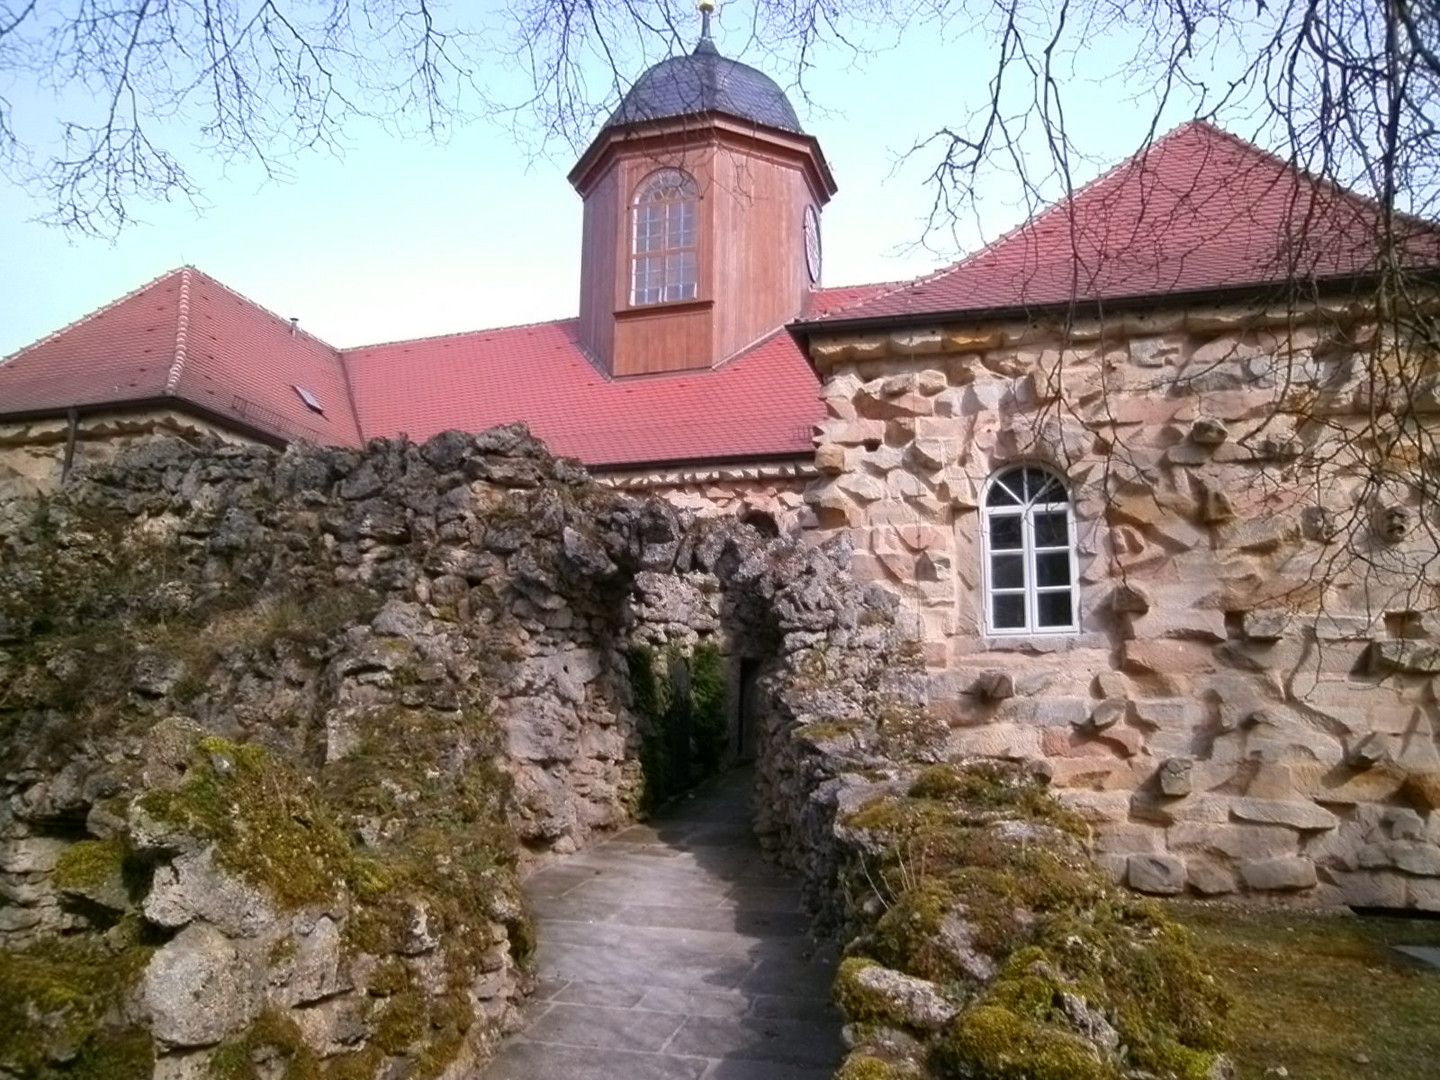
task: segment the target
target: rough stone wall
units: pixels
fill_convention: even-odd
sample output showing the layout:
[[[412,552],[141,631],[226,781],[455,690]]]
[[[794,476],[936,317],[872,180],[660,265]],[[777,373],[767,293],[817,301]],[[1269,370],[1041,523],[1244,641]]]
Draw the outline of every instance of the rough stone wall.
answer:
[[[1306,901],[1440,910],[1440,769],[1432,679],[1440,670],[1433,600],[1436,571],[1433,509],[1423,497],[1415,426],[1428,423],[1433,360],[1384,351],[1360,304],[1323,302],[1304,312],[1220,306],[1055,325],[1038,322],[938,327],[933,330],[815,340],[811,353],[826,378],[816,481],[806,493],[822,535],[848,534],[856,545],[855,572],[901,597],[906,626],[922,638],[933,715],[950,726],[949,752],[1046,761],[1068,802],[1103,823],[1101,846],[1111,870],[1137,888],[1161,894],[1299,893]],[[1077,523],[1080,631],[1022,637],[985,634],[978,500],[984,484],[1001,466],[1038,461],[1068,477]],[[1415,381],[1401,422],[1370,422],[1391,407],[1377,398],[1378,366],[1394,361]],[[1388,455],[1392,468],[1378,475],[1366,464]]]
[[[284,452],[209,439],[145,439],[104,463],[82,460],[67,484],[46,499],[6,499],[0,537],[0,984],[0,1074],[27,1075],[81,1049],[118,1079],[201,1076],[231,1060],[245,1077],[252,1058],[357,1077],[459,1076],[515,1018],[528,944],[514,885],[517,862],[576,849],[593,833],[628,822],[641,795],[640,740],[626,666],[630,645],[719,640],[736,659],[779,647],[771,622],[792,630],[835,620],[836,592],[809,586],[844,576],[829,555],[767,538],[751,527],[605,491],[574,463],[554,459],[519,425],[473,436],[446,432],[423,445],[379,440],[358,451],[295,446]],[[105,988],[63,981],[106,968],[128,973]],[[30,1016],[37,1003],[72,998],[84,1006]],[[856,623],[858,591],[838,617]]]
[[[705,516],[730,516],[745,520],[755,513],[766,515],[775,525],[780,535],[795,536],[813,520],[804,502],[804,491],[815,470],[808,464],[734,466],[712,469],[660,470],[643,472],[601,473],[596,477],[605,485],[636,494],[652,494],[664,499],[672,505]]]
[[[71,434],[70,422],[62,417],[19,422],[0,422],[0,504],[12,498],[47,494],[57,489],[62,481]],[[121,411],[76,419],[71,468],[108,462],[124,449],[157,435],[173,435],[195,442],[209,435],[248,445],[250,441],[187,414],[170,410],[151,410],[140,412]]]

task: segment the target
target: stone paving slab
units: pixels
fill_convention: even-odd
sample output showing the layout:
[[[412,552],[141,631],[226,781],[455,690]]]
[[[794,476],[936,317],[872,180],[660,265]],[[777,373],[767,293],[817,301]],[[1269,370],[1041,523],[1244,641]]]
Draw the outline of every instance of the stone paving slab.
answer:
[[[842,1055],[839,1014],[827,999],[836,961],[833,950],[810,939],[796,883],[762,857],[748,824],[749,773],[727,775],[648,824],[631,826],[609,841],[534,873],[524,886],[538,919],[540,987],[530,1005],[528,1027],[505,1043],[495,1058],[470,1080],[829,1080]]]

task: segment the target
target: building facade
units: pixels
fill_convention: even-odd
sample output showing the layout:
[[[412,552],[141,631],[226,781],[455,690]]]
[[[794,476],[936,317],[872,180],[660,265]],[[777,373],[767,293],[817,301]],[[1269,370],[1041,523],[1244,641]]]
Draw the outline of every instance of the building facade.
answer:
[[[1434,422],[1440,407],[1433,343],[1397,332],[1374,303],[1382,266],[1427,270],[1440,262],[1436,231],[1421,222],[1381,223],[1373,208],[1204,123],[1187,124],[990,247],[935,275],[903,284],[821,289],[819,220],[836,187],[820,148],[770,79],[721,56],[706,36],[692,54],[664,61],[641,77],[570,174],[585,206],[577,319],[338,351],[192,268],[181,268],[0,363],[0,492],[43,490],[84,459],[157,431],[282,444],[297,438],[338,445],[524,420],[559,453],[580,458],[604,481],[713,513],[748,513],[763,526],[852,540],[856,573],[897,593],[926,658],[932,716],[948,730],[950,752],[1044,761],[1063,797],[1096,820],[1103,859],[1134,888],[1161,894],[1300,895],[1310,900],[1440,910],[1440,722]]]

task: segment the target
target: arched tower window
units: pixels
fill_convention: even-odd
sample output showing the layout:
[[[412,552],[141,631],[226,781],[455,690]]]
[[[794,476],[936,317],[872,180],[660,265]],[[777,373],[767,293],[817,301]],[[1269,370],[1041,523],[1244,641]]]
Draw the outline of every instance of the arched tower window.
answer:
[[[1009,468],[993,476],[986,493],[983,512],[983,536],[987,629],[994,633],[1039,633],[1075,630],[1078,624],[1074,532],[1070,498],[1063,479],[1048,470],[1031,465]]]
[[[649,175],[638,188],[633,207],[632,277],[631,303],[640,305],[696,298],[698,290],[698,190],[694,180],[678,169],[663,169]]]

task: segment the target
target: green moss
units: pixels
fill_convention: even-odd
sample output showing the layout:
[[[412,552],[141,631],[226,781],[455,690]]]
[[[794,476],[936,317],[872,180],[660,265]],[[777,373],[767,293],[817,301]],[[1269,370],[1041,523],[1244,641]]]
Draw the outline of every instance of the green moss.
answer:
[[[724,658],[714,641],[701,641],[688,653],[673,643],[662,654],[645,645],[633,645],[627,652],[628,673],[640,738],[641,791],[637,811],[648,812],[682,791],[682,776],[696,782],[716,773],[724,762],[729,743],[729,732]],[[671,674],[679,664],[688,667],[689,701],[675,699]],[[690,747],[677,747],[671,734],[682,720],[678,711],[689,708]]]
[[[985,1005],[967,1010],[952,1025],[936,1054],[944,1075],[962,1080],[1120,1080],[1122,1074],[1111,1064],[1101,1060],[1087,1043],[1075,1035],[1042,1025],[999,1006]]]
[[[825,742],[854,735],[861,730],[861,724],[853,721],[841,721],[829,722],[821,721],[798,726],[791,733],[791,738],[808,740],[812,742]]]
[[[24,950],[0,951],[0,1069],[22,1077],[48,1078],[66,1076],[111,1080],[149,1080],[154,1062],[149,1036],[139,1030],[116,1025],[114,1018],[149,960],[151,949],[134,943],[111,947],[96,939],[56,939]],[[61,1058],[71,1063],[66,1069],[57,1064]]]
[[[833,1080],[905,1080],[916,1075],[914,1071],[870,1055],[866,1051],[861,1050],[850,1053],[835,1076]]]
[[[116,837],[106,840],[85,840],[69,845],[61,854],[54,871],[54,882],[60,889],[95,889],[114,884],[118,885],[124,878],[124,869],[128,850],[123,838]]]
[[[141,807],[158,818],[215,841],[219,863],[259,887],[286,909],[336,901],[351,868],[352,854],[349,840],[319,796],[314,783],[275,759],[261,747],[208,736],[200,741],[183,783],[174,789],[148,791],[141,799]]]
[[[323,1080],[373,1080],[384,1062],[385,1056],[376,1046],[368,1046],[362,1050],[338,1054],[326,1061],[323,1071]]]
[[[655,652],[647,646],[635,645],[630,648],[626,655],[633,707],[637,718],[640,741],[639,757],[642,781],[637,811],[649,811],[661,804],[671,794],[673,770],[670,760],[670,748],[666,733],[665,718],[669,708],[667,680],[662,680],[657,669]]]
[[[952,763],[933,765],[923,770],[912,783],[908,793],[912,798],[939,801],[964,807],[972,819],[983,818],[999,813],[1027,820],[1045,822],[1081,837],[1088,836],[1090,830],[1082,818],[1062,806],[1050,795],[1042,781],[1013,764],[999,761],[978,761],[959,764]]]
[[[386,999],[374,1018],[373,1043],[387,1054],[398,1054],[417,1042],[427,1029],[427,1014],[421,995],[415,989],[406,989]]]
[[[1065,1002],[1077,998],[1116,1028],[1127,1066],[1167,1080],[1202,1080],[1227,1042],[1227,998],[1205,969],[1183,931],[1155,904],[1119,894],[1110,887],[1078,842],[1085,824],[1070,820],[1036,780],[1003,763],[936,766],[922,772],[903,795],[874,799],[844,817],[844,826],[866,832],[867,859],[846,872],[852,898],[880,898],[881,913],[856,919],[862,933],[855,947],[897,971],[967,989],[970,999],[937,1057],[945,1076],[994,1080],[1106,1080],[1119,1075],[1120,1059],[1104,1060],[1075,1030]],[[852,978],[837,983],[837,997],[852,1022],[887,1023],[883,1004],[863,994]],[[965,953],[978,952],[1000,968],[993,979],[977,984]],[[852,960],[851,975],[868,961]]]
[[[861,957],[849,957],[842,961],[834,983],[833,996],[850,1023],[873,1024],[891,1028],[906,1029],[909,1025],[904,1014],[896,1009],[887,997],[863,985],[857,976],[866,969],[883,967],[872,960]]]
[[[727,689],[721,652],[713,641],[706,640],[697,644],[690,659],[695,753],[702,777],[714,775],[722,765],[728,748],[729,734],[726,712]]]
[[[277,1077],[277,1065],[281,1067],[277,1080],[321,1080],[322,1074],[319,1059],[307,1045],[294,1021],[274,1011],[268,1010],[261,1014],[244,1034],[221,1044],[212,1051],[208,1064],[210,1075],[217,1080],[254,1080]],[[260,1061],[265,1063],[264,1072],[260,1067]]]

